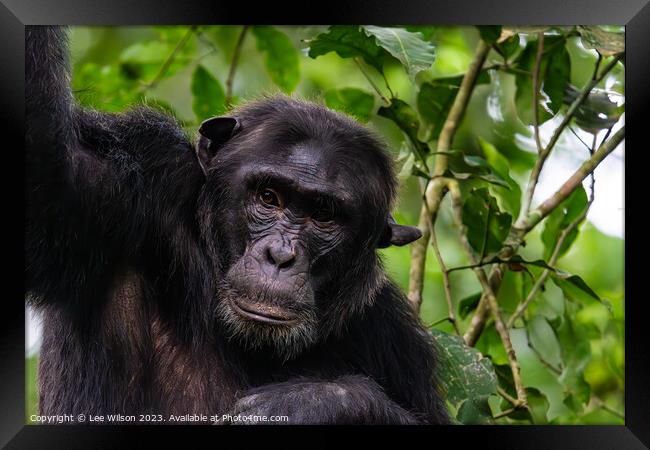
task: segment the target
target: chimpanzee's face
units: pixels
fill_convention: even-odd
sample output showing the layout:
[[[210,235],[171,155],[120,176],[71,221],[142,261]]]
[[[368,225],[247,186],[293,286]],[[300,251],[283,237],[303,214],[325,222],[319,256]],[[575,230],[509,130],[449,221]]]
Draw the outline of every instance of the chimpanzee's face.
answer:
[[[218,273],[218,314],[232,337],[250,348],[267,349],[284,358],[293,357],[319,339],[319,324],[323,310],[329,308],[328,300],[337,295],[356,266],[363,265],[365,256],[373,254],[385,231],[388,212],[394,191],[394,180],[389,162],[378,143],[362,127],[323,108],[299,105],[308,109],[296,113],[294,104],[284,116],[269,118],[252,113],[244,114],[240,131],[224,143],[209,161],[206,184],[201,202],[204,220],[204,238],[210,241]]]

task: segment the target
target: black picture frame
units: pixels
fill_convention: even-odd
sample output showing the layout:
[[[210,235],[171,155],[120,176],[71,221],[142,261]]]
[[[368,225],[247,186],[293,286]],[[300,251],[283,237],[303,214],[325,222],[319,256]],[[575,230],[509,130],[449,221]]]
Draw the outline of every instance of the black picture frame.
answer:
[[[23,160],[24,132],[24,26],[35,24],[104,25],[271,23],[275,24],[334,23],[489,25],[494,24],[515,24],[526,25],[615,24],[626,25],[626,146],[633,150],[626,154],[625,189],[629,207],[625,211],[626,368],[625,387],[625,426],[473,426],[389,428],[373,427],[356,430],[367,436],[391,436],[403,431],[427,442],[427,446],[437,446],[447,436],[455,449],[473,443],[477,448],[522,449],[639,449],[650,447],[650,351],[647,345],[648,313],[644,273],[646,269],[647,241],[644,234],[644,198],[643,183],[648,167],[641,162],[648,144],[642,144],[645,121],[650,117],[650,3],[646,0],[613,1],[609,0],[502,0],[498,2],[463,0],[411,0],[407,1],[333,0],[317,5],[300,4],[286,8],[275,2],[259,3],[244,2],[188,1],[63,0],[55,2],[43,0],[0,0],[0,44],[2,59],[0,66],[0,123],[2,127],[2,171],[4,223],[5,262],[17,275],[7,277],[0,330],[0,444],[13,449],[52,448],[121,448],[124,441],[137,439],[140,443],[154,433],[168,442],[184,442],[198,434],[216,447],[224,433],[243,435],[240,427],[117,426],[112,427],[25,425],[24,288],[19,281],[24,277],[24,267],[23,222],[24,197],[17,194],[24,182]],[[291,428],[292,440],[313,439],[314,427]],[[301,16],[289,16],[288,11],[302,12]],[[256,428],[254,434],[270,429]]]

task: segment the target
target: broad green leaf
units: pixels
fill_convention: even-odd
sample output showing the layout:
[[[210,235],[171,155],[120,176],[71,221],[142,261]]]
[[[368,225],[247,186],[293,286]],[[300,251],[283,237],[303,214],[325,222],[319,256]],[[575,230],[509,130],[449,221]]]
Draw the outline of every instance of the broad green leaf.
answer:
[[[329,28],[327,32],[320,34],[313,39],[308,41],[309,47],[308,56],[314,58],[332,52],[336,52],[341,58],[353,58],[358,57],[381,73],[382,72],[385,55],[385,51],[377,45],[375,38],[368,35],[361,31],[360,26],[340,25],[336,25]]]
[[[340,89],[333,89],[326,92],[325,97],[325,102],[327,106],[333,109],[338,110],[355,117],[362,122],[367,122],[370,118],[374,110],[375,104],[375,99],[373,95],[365,91],[354,88],[344,88]]]
[[[547,413],[549,409],[549,402],[546,396],[536,388],[531,387],[527,387],[526,391],[528,403],[528,411],[530,414],[533,424],[539,425],[548,423]]]
[[[512,220],[512,216],[499,210],[495,197],[491,196],[486,188],[480,189],[474,189],[466,199],[463,208],[463,221],[467,229],[467,237],[471,246],[481,258],[485,255],[496,252],[502,247],[503,242],[508,234]]]
[[[555,116],[564,102],[564,92],[570,81],[571,64],[568,52],[564,44],[564,39],[553,43],[549,43],[550,50],[542,57],[546,59],[545,64],[545,69],[543,75],[543,79],[542,90],[548,97],[547,107]]]
[[[552,279],[568,298],[575,300],[587,301],[591,301],[595,300],[602,303],[603,301],[586,283],[581,277],[563,272],[559,271],[551,274]]]
[[[526,420],[531,422],[532,424],[539,425],[548,424],[548,419],[547,415],[550,405],[548,399],[540,390],[532,387],[527,387],[526,391],[528,403],[528,408],[524,410],[520,409],[513,412],[506,417],[516,420]]]
[[[542,359],[554,367],[558,369],[562,368],[562,363],[560,345],[553,329],[544,317],[538,316],[534,316],[527,324],[527,330],[530,343],[534,349]]]
[[[431,67],[435,59],[435,48],[431,43],[423,39],[423,36],[419,33],[410,32],[402,28],[394,28],[371,26],[363,26],[362,28],[367,35],[374,37],[378,45],[382,47],[394,57],[399,60],[411,78],[413,80],[418,73]]]
[[[428,82],[422,83],[417,98],[417,109],[423,121],[431,131],[430,139],[434,140],[438,139],[440,132],[455,98],[463,78],[462,74],[461,76],[434,79]],[[476,84],[482,84],[490,82],[489,76],[485,70],[479,73]]]
[[[491,194],[496,197],[500,208],[506,211],[513,217],[518,217],[521,204],[521,189],[516,181],[510,176],[509,169],[509,162],[492,144],[480,137],[479,138],[479,143],[492,170],[502,179],[507,183],[508,188],[497,185],[491,185],[489,188]]]
[[[563,317],[562,323],[557,328],[557,335],[560,343],[562,356],[565,366],[559,378],[564,387],[566,392],[572,395],[580,402],[585,405],[589,402],[591,390],[591,388],[584,378],[584,371],[591,359],[591,347],[588,336],[579,324],[575,324],[572,317],[576,311],[567,310]]]
[[[433,37],[437,30],[437,26],[423,25],[408,25],[404,27],[408,32],[418,33],[422,34],[423,38],[428,41]]]
[[[562,233],[568,228],[570,224],[578,218],[584,211],[588,202],[587,194],[583,187],[579,186],[576,190],[555,209],[549,215],[545,220],[544,228],[541,237],[544,244],[544,256],[547,260],[552,254]],[[578,227],[575,227],[565,238],[560,249],[559,256],[564,255],[569,249],[575,240],[578,234]]]
[[[476,349],[480,351],[484,355],[490,358],[496,369],[500,365],[508,365],[508,358],[499,335],[493,323],[491,323],[485,328],[476,345]]]
[[[518,34],[516,34],[501,42],[495,44],[497,48],[503,56],[505,60],[509,62],[515,54],[519,51],[520,47],[520,38]]]
[[[299,55],[288,36],[273,26],[253,26],[252,31],[256,39],[257,49],[264,54],[264,59],[266,68],[273,82],[285,92],[290,94],[296,87],[300,79],[300,72]]]
[[[192,74],[191,89],[193,97],[192,108],[199,122],[213,116],[221,114],[225,111],[225,93],[219,81],[215,78],[202,66],[198,65]]]
[[[494,422],[488,400],[489,396],[482,396],[468,399],[461,404],[456,417],[459,422],[465,425],[474,425],[493,424]]]
[[[483,293],[479,292],[464,298],[458,302],[458,311],[459,315],[462,319],[466,318],[468,314],[475,310]]]
[[[509,189],[508,183],[495,172],[484,158],[476,155],[467,155],[463,152],[454,150],[455,151],[435,152],[438,154],[443,154],[447,156],[448,160],[448,171],[445,175],[461,180],[465,180],[470,178],[479,179]]]
[[[570,62],[568,53],[565,48],[565,38],[560,36],[547,36],[544,41],[544,51],[540,62],[539,75],[539,81],[540,91],[537,105],[539,124],[542,124],[558,112],[564,98],[564,90],[569,81],[570,71]],[[525,124],[529,125],[534,123],[533,91],[532,77],[535,67],[537,48],[537,39],[528,42],[518,60],[518,69],[525,71],[526,73],[517,72],[515,76],[516,88],[515,101],[519,118]]]
[[[625,51],[625,33],[608,31],[598,26],[578,26],[578,31],[581,35],[583,46],[588,49],[595,49],[604,56],[610,56]]]
[[[477,26],[479,33],[481,37],[486,43],[490,44],[494,44],[499,38],[501,34],[502,26]]]
[[[378,110],[378,115],[392,120],[406,135],[414,147],[416,154],[421,161],[424,161],[429,150],[428,145],[418,139],[418,132],[420,125],[417,113],[404,101],[393,97],[388,107],[383,106]]]
[[[431,332],[436,342],[440,352],[439,371],[440,379],[446,393],[446,397],[452,404],[457,405],[468,399],[480,399],[496,393],[497,380],[491,361],[474,348],[466,346],[461,337],[442,332],[433,328]]]

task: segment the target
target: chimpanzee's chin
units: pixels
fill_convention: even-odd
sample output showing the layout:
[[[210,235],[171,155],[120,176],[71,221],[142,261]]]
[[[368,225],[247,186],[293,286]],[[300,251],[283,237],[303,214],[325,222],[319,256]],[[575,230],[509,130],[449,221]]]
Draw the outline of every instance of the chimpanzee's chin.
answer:
[[[317,320],[314,311],[306,308],[295,311],[264,303],[237,289],[224,281],[219,288],[219,301],[217,309],[217,316],[224,328],[229,339],[250,351],[260,351],[287,360],[294,358],[314,344],[317,339]]]

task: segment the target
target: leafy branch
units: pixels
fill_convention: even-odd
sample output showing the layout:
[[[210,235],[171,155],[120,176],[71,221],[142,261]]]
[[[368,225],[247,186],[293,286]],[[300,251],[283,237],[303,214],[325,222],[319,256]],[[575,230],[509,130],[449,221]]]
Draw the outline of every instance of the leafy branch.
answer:
[[[519,217],[513,226],[499,254],[500,258],[507,259],[514,255],[522,243],[526,234],[530,231],[577,188],[582,182],[606,156],[610,154],[624,138],[625,134],[624,127],[601,146],[560,188],[557,192],[548,199],[540,204],[534,211],[530,211],[533,196],[538,182],[539,176],[546,160],[557,142],[562,132],[568,125],[578,108],[584,103],[592,89],[609,73],[623,55],[617,55],[601,72],[589,82],[582,92],[570,106],[560,124],[553,134],[549,142],[539,155],[532,170]],[[476,343],[482,332],[489,314],[489,310],[486,299],[482,298],[464,335],[465,341],[472,346]],[[498,291],[505,269],[501,264],[492,268],[489,279],[492,287]]]
[[[441,130],[437,145],[437,154],[432,177],[426,187],[418,225],[423,234],[422,238],[412,244],[411,253],[411,267],[409,273],[409,280],[408,299],[415,310],[419,312],[422,301],[422,292],[424,281],[423,275],[425,270],[426,256],[426,249],[430,240],[440,204],[447,191],[450,180],[444,176],[449,164],[449,157],[444,152],[450,151],[452,142],[467,108],[474,87],[480,71],[490,50],[490,46],[484,41],[480,40],[475,51],[475,55],[466,72],[459,87],[458,91]]]

